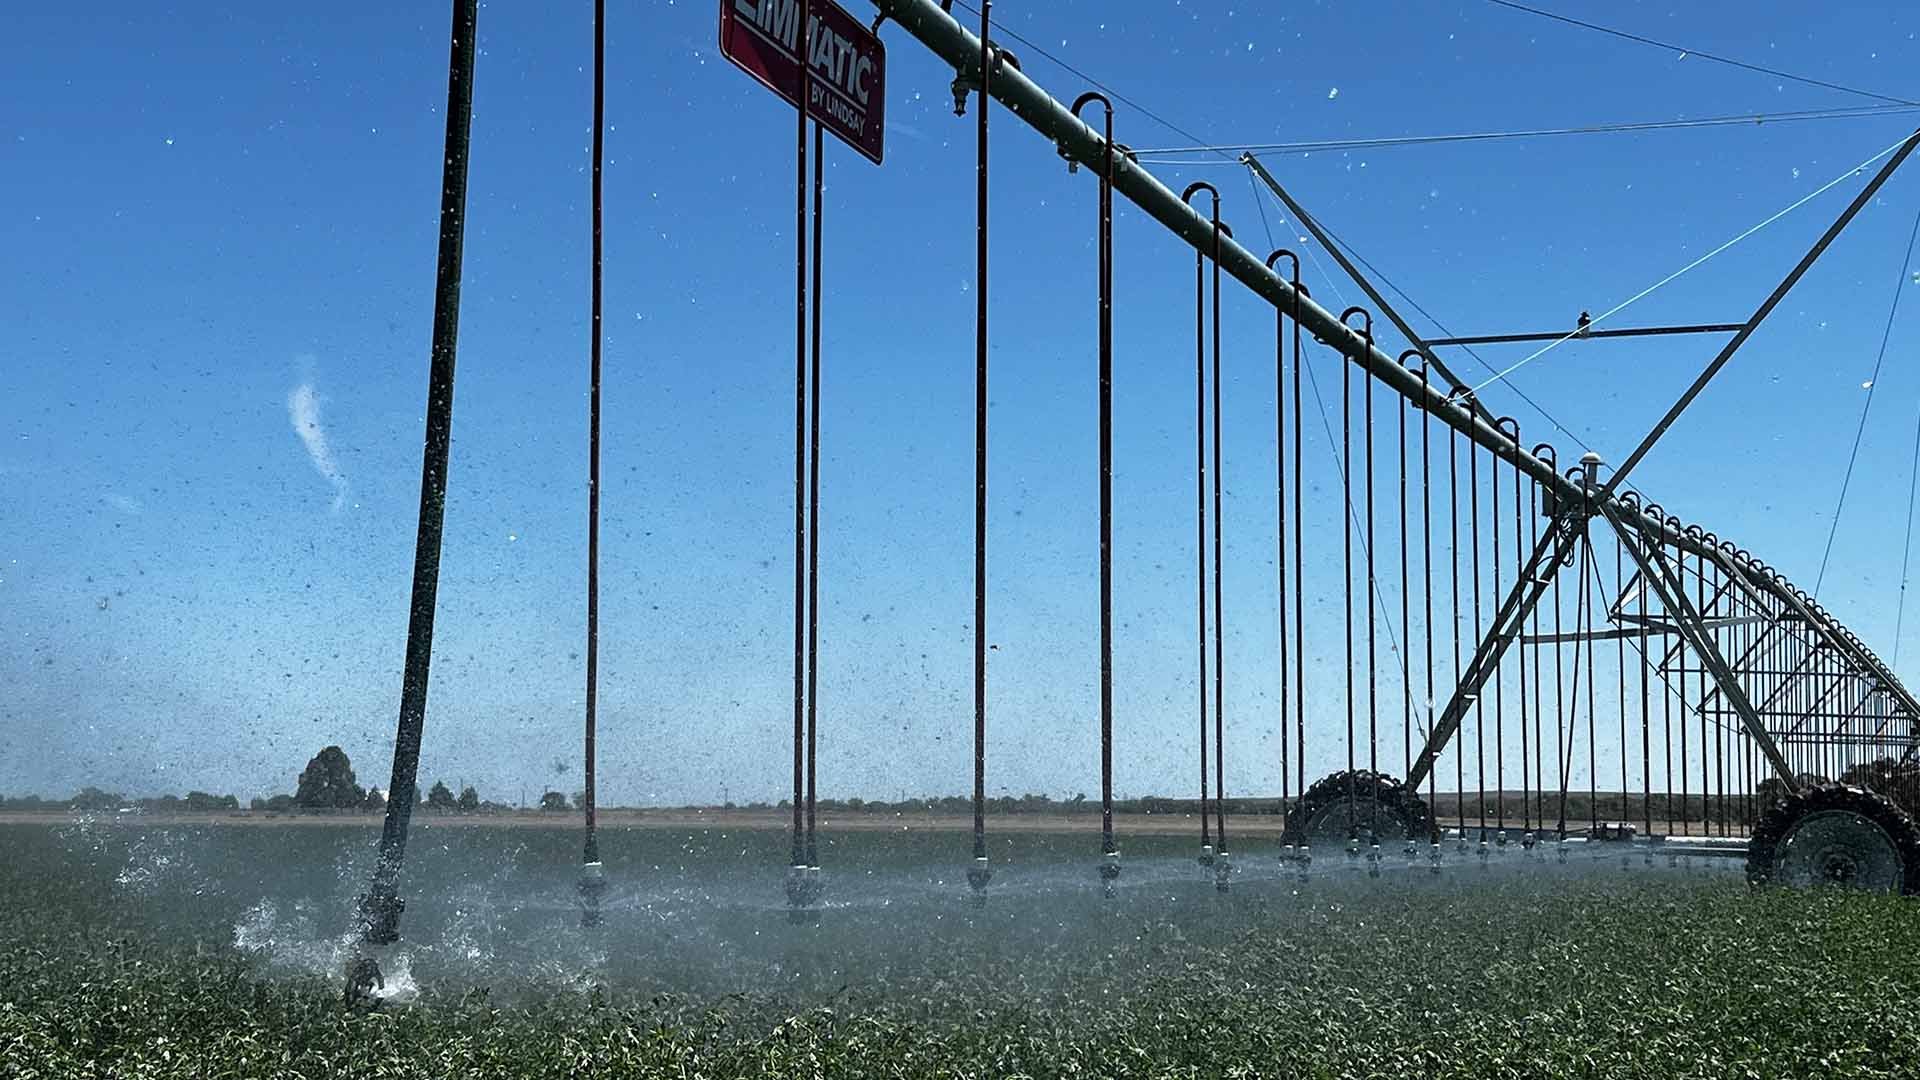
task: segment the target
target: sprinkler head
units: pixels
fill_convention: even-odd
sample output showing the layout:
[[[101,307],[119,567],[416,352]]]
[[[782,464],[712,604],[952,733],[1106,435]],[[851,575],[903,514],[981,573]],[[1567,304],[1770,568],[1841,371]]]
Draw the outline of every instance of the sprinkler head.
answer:
[[[1381,865],[1380,846],[1376,840],[1370,845],[1367,855],[1370,877],[1377,878],[1381,875]]]
[[[1111,899],[1116,895],[1116,882],[1121,872],[1119,851],[1113,850],[1104,853],[1102,862],[1098,870],[1102,886],[1103,897]]]
[[[809,875],[809,868],[803,864],[790,865],[785,882],[785,891],[789,908],[789,921],[795,923],[808,921],[808,910],[816,899],[817,879]]]
[[[1217,892],[1224,893],[1229,892],[1229,880],[1232,869],[1230,855],[1224,850],[1220,850],[1214,863],[1214,885]]]
[[[1437,875],[1442,871],[1442,851],[1441,844],[1436,840],[1430,844],[1429,861],[1430,873]]]
[[[1530,830],[1524,833],[1522,839],[1522,848],[1529,853],[1532,852],[1537,842],[1535,834]]]
[[[975,82],[964,74],[957,74],[951,84],[955,117],[961,117],[965,116],[968,95],[975,87]]]
[[[1502,829],[1497,832],[1495,844],[1503,853],[1509,842],[1508,834],[1505,829]]]
[[[967,878],[975,903],[984,904],[986,888],[993,876],[986,856],[977,856],[967,871]]]
[[[1214,847],[1210,844],[1203,844],[1197,860],[1198,865],[1204,867],[1208,867],[1212,865],[1214,860]]]
[[[1357,860],[1360,854],[1360,843],[1357,834],[1350,834],[1347,844],[1346,851],[1349,860]]]
[[[1480,859],[1484,862],[1488,857],[1490,853],[1489,843],[1484,834],[1483,834],[1479,840],[1477,847],[1477,852]]]
[[[588,928],[598,926],[601,922],[600,900],[609,887],[602,862],[597,861],[584,863],[577,885],[581,906],[581,926]]]
[[[1302,843],[1297,850],[1297,858],[1301,881],[1307,880],[1312,863],[1312,857],[1310,845]]]
[[[384,989],[385,981],[378,963],[373,956],[363,952],[350,963],[345,984],[344,1000],[347,1007],[356,1009],[377,1007],[378,1001],[374,991]]]
[[[1557,855],[1559,863],[1565,863],[1568,853],[1569,840],[1564,836],[1559,839],[1557,846]]]

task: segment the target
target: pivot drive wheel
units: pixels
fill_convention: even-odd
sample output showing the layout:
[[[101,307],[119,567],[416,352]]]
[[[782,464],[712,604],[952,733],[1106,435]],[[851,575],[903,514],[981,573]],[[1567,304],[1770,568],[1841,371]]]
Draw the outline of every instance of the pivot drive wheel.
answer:
[[[1892,802],[1875,793],[1849,785],[1827,784],[1805,789],[1769,809],[1756,825],[1747,850],[1749,882],[1803,887],[1828,885],[1860,890],[1909,894],[1920,893],[1920,828]]]
[[[1363,769],[1333,773],[1312,784],[1287,816],[1284,842],[1321,849],[1345,847],[1355,842],[1363,848],[1376,844],[1389,848],[1411,840],[1424,843],[1432,838],[1431,814],[1423,800],[1396,778]]]

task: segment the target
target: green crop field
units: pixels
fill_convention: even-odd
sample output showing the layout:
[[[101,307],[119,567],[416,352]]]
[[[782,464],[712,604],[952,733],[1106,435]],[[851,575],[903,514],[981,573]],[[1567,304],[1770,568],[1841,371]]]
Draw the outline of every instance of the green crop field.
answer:
[[[1396,1077],[1907,1077],[1920,1075],[1920,912],[1909,900],[1834,893],[1751,892],[1733,872],[1598,863],[1479,869],[1469,859],[1437,876],[1403,868],[1374,880],[1331,864],[1303,883],[1250,855],[1231,895],[1218,897],[1174,846],[1131,854],[1121,899],[1100,900],[1082,841],[1007,840],[994,898],[976,913],[941,879],[888,871],[959,847],[959,837],[843,839],[835,895],[880,898],[827,911],[818,926],[789,926],[778,906],[778,835],[610,835],[614,879],[672,878],[672,887],[616,898],[597,942],[584,947],[565,901],[570,836],[424,835],[407,887],[420,997],[366,1014],[343,1010],[329,946],[363,863],[364,832],[233,827],[207,830],[0,826],[0,1074],[9,1077],[1151,1076]]]

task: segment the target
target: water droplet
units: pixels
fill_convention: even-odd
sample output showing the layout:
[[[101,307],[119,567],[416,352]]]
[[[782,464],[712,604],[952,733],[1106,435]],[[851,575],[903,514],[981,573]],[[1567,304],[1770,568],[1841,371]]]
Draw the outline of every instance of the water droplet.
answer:
[[[1329,100],[1337,99],[1339,92],[1339,88],[1337,87],[1330,88],[1327,96]]]
[[[1868,390],[1873,386],[1872,380],[1862,381],[1861,389]]]

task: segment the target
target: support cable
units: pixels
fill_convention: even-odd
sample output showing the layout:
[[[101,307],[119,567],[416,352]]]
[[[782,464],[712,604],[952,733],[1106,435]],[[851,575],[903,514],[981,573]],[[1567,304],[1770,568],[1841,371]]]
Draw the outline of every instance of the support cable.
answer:
[[[1920,104],[1909,100],[1858,88],[1821,80],[1759,65],[1729,57],[1673,44],[1648,37],[1563,15],[1510,0],[1488,0],[1489,3],[1614,37],[1678,53],[1683,58],[1691,56],[1761,74],[1807,85],[1839,91],[1888,103],[1907,105]]]
[[[1910,466],[1909,500],[1907,509],[1899,592],[1896,614],[1896,627],[1890,667],[1897,668],[1900,652],[1904,618],[1904,606],[1907,593],[1916,495],[1920,493],[1920,411],[1916,411],[1914,446]]]
[[[1197,153],[1232,154],[1306,154],[1449,144],[1461,144],[1548,137],[1650,132],[1740,126],[1759,126],[1770,123],[1865,118],[1906,115],[1920,110],[1920,104],[1891,103],[1879,105],[1735,114],[1679,120],[1606,122],[1553,128],[1509,129],[1475,132],[1235,144],[1202,144],[1147,148],[1135,151],[1135,156],[1157,164],[1217,166],[1225,162],[1206,159],[1172,159],[1168,155]]]
[[[1862,441],[1863,435],[1896,318],[1901,296],[1907,286],[1906,271],[1911,266],[1916,239],[1920,239],[1920,211],[1917,211],[1895,282],[1895,287],[1873,368],[1866,386],[1866,393],[1833,516],[1812,595],[1817,598],[1823,583]],[[1897,658],[1898,640],[1896,634],[1895,653]]]
[[[1911,133],[1852,168],[1840,174],[1773,214],[1591,319],[1586,327],[1596,327],[1623,310],[1736,245],[1878,161],[1914,140]],[[1580,336],[1581,331],[1575,328],[1498,372],[1492,378],[1472,388],[1477,392],[1523,368],[1567,342]],[[1617,476],[1624,476],[1633,462],[1632,458],[1618,472]],[[1737,346],[1741,339],[1737,339],[1729,345]]]

